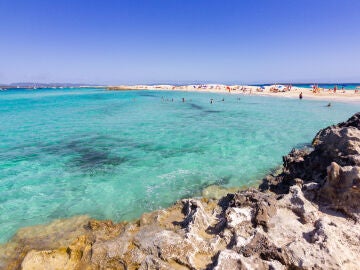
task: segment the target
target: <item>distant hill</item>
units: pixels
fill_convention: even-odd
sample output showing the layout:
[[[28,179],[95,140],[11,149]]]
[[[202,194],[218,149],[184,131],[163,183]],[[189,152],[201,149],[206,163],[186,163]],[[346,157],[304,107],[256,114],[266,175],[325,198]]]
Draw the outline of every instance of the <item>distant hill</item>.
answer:
[[[16,83],[5,84],[1,84],[0,82],[0,88],[32,88],[36,87],[36,88],[65,87],[97,87],[102,85],[93,84],[79,83],[44,83],[24,82],[14,82]]]
[[[8,84],[11,86],[18,86],[22,87],[27,86],[35,86],[40,87],[44,86],[49,87],[72,87],[85,86],[83,85],[90,86],[100,86],[96,84],[77,83],[45,83],[23,82],[16,82],[14,83]]]

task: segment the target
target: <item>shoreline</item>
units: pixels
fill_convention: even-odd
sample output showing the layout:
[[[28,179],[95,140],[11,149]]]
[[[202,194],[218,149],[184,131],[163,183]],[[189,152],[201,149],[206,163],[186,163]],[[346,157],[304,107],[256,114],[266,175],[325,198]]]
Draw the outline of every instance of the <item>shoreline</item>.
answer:
[[[266,96],[299,99],[299,95],[302,91],[303,99],[317,100],[321,100],[329,102],[341,102],[360,103],[360,93],[355,92],[355,90],[345,90],[344,94],[342,90],[338,90],[335,94],[333,91],[321,89],[318,93],[313,93],[313,90],[309,88],[292,87],[290,91],[284,91],[272,92],[275,86],[265,86],[260,92],[260,87],[248,85],[241,86],[237,85],[236,86],[216,85],[218,86],[210,85],[186,85],[182,86],[162,85],[154,85],[150,86],[140,85],[133,85],[129,86],[111,86],[106,88],[107,90],[112,91],[171,91],[205,93],[230,94],[257,96]],[[277,85],[278,88],[283,89],[287,88],[283,85]]]
[[[268,174],[264,174],[261,179],[253,180],[246,184],[238,186],[231,186],[229,187],[218,184],[211,184],[205,187],[199,191],[194,192],[190,197],[191,198],[202,199],[217,200],[229,193],[234,193],[238,191],[245,190],[251,188],[258,188],[264,178],[269,175],[276,175],[282,170],[282,165],[273,168]],[[43,223],[38,223],[28,226],[21,227],[8,239],[4,242],[0,242],[0,251],[1,247],[12,241],[13,238],[21,231],[25,231],[29,229],[40,227],[45,227],[51,224],[59,222],[59,221],[76,219],[83,217],[87,217],[88,220],[92,219],[94,220],[105,221],[108,219],[100,219],[93,217],[87,213],[84,213],[76,215],[67,217],[61,217],[55,218],[47,222]],[[143,212],[141,215],[133,219],[116,220],[116,218],[110,218],[111,222],[123,223],[127,223],[136,222],[142,215],[150,212]],[[183,200],[180,198],[171,203],[169,206],[164,206],[160,207],[154,211],[165,209],[170,207],[177,202]],[[184,199],[188,199],[189,197],[185,197]]]

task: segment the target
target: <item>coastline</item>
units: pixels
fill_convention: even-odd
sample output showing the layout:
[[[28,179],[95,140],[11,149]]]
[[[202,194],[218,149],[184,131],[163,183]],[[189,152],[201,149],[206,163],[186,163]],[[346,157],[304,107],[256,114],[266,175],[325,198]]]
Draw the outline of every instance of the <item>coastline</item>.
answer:
[[[105,89],[112,91],[127,91],[138,90],[161,91],[173,91],[209,93],[228,94],[253,95],[254,96],[266,96],[288,98],[298,99],[301,91],[304,99],[308,99],[321,100],[329,102],[343,102],[360,103],[360,93],[356,93],[355,90],[339,90],[335,93],[331,90],[320,89],[318,93],[313,93],[313,90],[309,88],[297,87],[292,87],[290,91],[283,91],[273,92],[272,88],[277,88],[284,89],[287,87],[283,85],[272,85],[263,87],[248,85],[233,85],[229,86],[221,84],[206,84],[204,85],[186,85],[182,86],[166,85],[136,85],[110,86]]]
[[[169,208],[143,214],[140,219],[130,222],[97,221],[84,216],[55,221],[50,224],[21,229],[6,246],[1,246],[0,266],[6,269],[42,269],[48,268],[71,269],[94,269],[101,268],[124,269],[134,268],[145,269],[270,269],[286,269],[290,268],[305,269],[355,269],[359,267],[360,248],[356,240],[358,236],[360,216],[360,181],[360,140],[360,112],[347,121],[321,130],[316,135],[313,141],[314,149],[292,150],[284,159],[284,167],[278,175],[268,175],[258,189],[250,188],[225,195],[219,199],[197,198],[180,200]]]
[[[0,234],[0,242],[4,243],[22,227],[47,223],[56,218],[63,218],[83,214],[99,219],[112,219],[116,222],[138,218],[142,213],[170,206],[176,199],[200,196],[202,188],[210,184],[220,183],[227,186],[238,186],[254,179],[260,179],[270,170],[281,163],[281,157],[293,147],[300,146],[311,140],[312,136],[318,129],[346,118],[357,111],[357,106],[339,103],[329,109],[324,106],[324,102],[301,101],[281,98],[267,98],[221,94],[139,91],[123,93],[107,91],[103,89],[95,90],[64,89],[46,91],[15,91],[4,97],[2,104],[10,103],[9,100],[24,101],[31,106],[33,102],[38,100],[45,105],[50,115],[59,116],[59,121],[50,121],[47,115],[35,118],[21,110],[10,110],[7,119],[27,119],[28,123],[42,127],[42,143],[37,142],[38,135],[32,133],[32,128],[27,129],[16,137],[12,136],[11,128],[16,132],[16,126],[9,120],[7,133],[11,143],[4,153],[9,157],[9,164],[13,164],[11,157],[18,158],[27,152],[17,153],[11,150],[30,145],[35,153],[41,153],[41,156],[32,158],[28,163],[13,163],[18,174],[8,175],[3,172],[3,179],[15,180],[26,173],[26,180],[18,183],[25,187],[37,181],[41,184],[37,187],[48,196],[39,197],[34,193],[30,204],[20,202],[24,196],[20,193],[17,201],[6,196],[12,189],[5,186],[3,208],[8,209],[7,205],[17,205],[13,212],[2,211],[0,218],[3,224]],[[133,156],[124,164],[107,167],[107,162],[112,162],[112,157],[126,155],[128,150],[147,153],[147,157],[165,156],[163,167],[143,176],[135,166],[142,167],[145,163],[132,162]],[[71,147],[73,141],[88,148],[91,155],[108,154],[108,158],[93,161],[87,159],[87,155],[78,157],[77,153],[84,150]],[[84,134],[82,125],[75,125],[71,120],[84,123],[91,122],[97,118],[102,120],[98,122],[98,128],[91,128]],[[117,200],[117,192],[122,186],[126,187],[126,192],[135,190],[134,194],[123,200]],[[134,133],[122,134],[116,127],[121,122],[134,129]],[[32,166],[24,166],[33,162],[39,165],[44,175],[49,175],[48,179],[40,178]],[[105,199],[100,196],[102,188],[113,186],[115,191],[109,192]],[[92,192],[82,197],[81,191],[77,192],[77,183],[82,183],[85,189]],[[141,132],[136,132],[137,125],[145,120],[150,125]],[[88,176],[83,166],[92,170],[105,172]],[[63,138],[44,134],[53,133],[54,128],[61,131]],[[125,137],[136,144],[128,144],[124,150],[121,139]],[[51,209],[57,205],[64,206],[53,215]],[[142,184],[125,186],[132,179]],[[119,169],[129,171],[128,175],[115,173]],[[54,148],[62,150],[50,155],[46,154]],[[71,198],[76,198],[81,208],[72,203]],[[143,142],[152,143],[150,152]],[[138,202],[132,210],[129,201]],[[61,170],[61,173],[51,173],[50,169]],[[148,193],[147,187],[152,185],[156,187]],[[148,138],[144,134],[148,131],[154,135]],[[256,130],[257,137],[252,136],[250,131]],[[49,184],[58,181],[65,186]],[[98,140],[97,133],[106,135]],[[210,97],[214,99],[215,104],[209,104]],[[155,135],[159,131],[164,131],[164,135]],[[182,97],[186,97],[186,103],[181,102]],[[187,126],[182,134],[182,124]],[[134,177],[129,177],[133,172],[138,172]],[[115,202],[107,208],[109,201]],[[68,123],[72,123],[70,128],[66,128]],[[180,147],[178,141],[187,148]],[[83,106],[90,103],[96,106]],[[224,96],[226,102],[220,102]],[[116,106],[123,103],[127,106]],[[165,134],[176,134],[171,137]],[[98,102],[104,98],[105,102]],[[173,96],[174,102],[170,101]]]

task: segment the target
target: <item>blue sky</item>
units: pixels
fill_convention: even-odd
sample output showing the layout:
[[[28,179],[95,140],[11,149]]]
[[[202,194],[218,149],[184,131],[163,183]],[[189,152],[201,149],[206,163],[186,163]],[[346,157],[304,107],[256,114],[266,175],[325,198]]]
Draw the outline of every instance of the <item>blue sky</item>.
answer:
[[[166,82],[177,83],[196,82],[254,83],[277,82],[360,82],[360,0],[239,0],[235,1],[221,0],[156,0],[152,1],[128,0],[64,0],[60,1],[38,0],[0,0],[0,83],[25,81],[32,82],[76,82],[106,84],[135,83],[155,83]]]

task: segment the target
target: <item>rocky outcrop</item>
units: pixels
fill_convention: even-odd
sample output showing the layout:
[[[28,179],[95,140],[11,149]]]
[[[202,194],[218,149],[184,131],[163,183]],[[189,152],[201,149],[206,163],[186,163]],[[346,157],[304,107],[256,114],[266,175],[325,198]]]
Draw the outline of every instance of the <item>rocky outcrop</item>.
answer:
[[[280,174],[267,177],[259,189],[252,188],[228,194],[219,199],[212,199],[225,190],[217,192],[215,187],[208,188],[209,198],[181,200],[169,208],[145,214],[138,220],[128,223],[114,223],[110,221],[98,221],[83,217],[54,222],[46,226],[31,227],[21,230],[1,251],[6,252],[6,256],[0,257],[3,269],[219,269],[359,269],[360,241],[359,213],[360,197],[359,187],[360,179],[359,157],[360,145],[360,114],[356,114],[346,122],[326,128],[317,134],[311,148],[291,151],[284,159],[284,167]]]
[[[360,166],[344,166],[342,167],[333,161],[327,169],[327,177],[325,182],[318,192],[319,198],[323,200],[333,208],[337,210],[341,210],[349,216],[352,217],[358,221],[360,217]]]
[[[304,191],[308,198],[333,209],[342,211],[349,216],[358,220],[360,216],[360,154],[360,113],[357,113],[345,122],[332,126],[326,128],[318,132],[313,141],[312,148],[308,148],[300,150],[296,149],[292,150],[288,155],[284,157],[284,167],[283,172],[276,176],[268,176],[260,187],[264,190],[269,189],[279,194],[288,192],[290,187],[298,182],[302,182]]]

